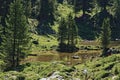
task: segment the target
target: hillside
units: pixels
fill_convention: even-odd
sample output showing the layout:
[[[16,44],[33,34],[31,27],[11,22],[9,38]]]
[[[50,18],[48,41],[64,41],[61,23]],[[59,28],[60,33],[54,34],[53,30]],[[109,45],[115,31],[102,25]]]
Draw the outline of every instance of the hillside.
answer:
[[[0,80],[3,80],[5,78],[11,80],[13,79],[18,80],[36,80],[40,79],[38,80],[43,80],[48,77],[49,78],[51,77],[51,79],[49,80],[58,80],[59,77],[56,76],[60,76],[64,79],[62,80],[71,80],[69,79],[78,80],[84,80],[85,76],[87,80],[89,79],[90,80],[119,80],[120,78],[120,67],[119,69],[120,63],[119,64],[120,60],[120,55],[118,54],[117,54],[104,58],[97,58],[89,60],[86,62],[81,64],[73,65],[75,66],[65,65],[64,62],[59,61],[45,62],[47,63],[43,62],[32,62],[24,64],[23,64],[17,68],[18,71],[11,71],[5,72],[0,74]],[[54,73],[54,77],[52,78],[51,76],[53,76]],[[18,72],[19,70],[21,72]]]
[[[0,0],[0,80],[120,80],[120,0]]]

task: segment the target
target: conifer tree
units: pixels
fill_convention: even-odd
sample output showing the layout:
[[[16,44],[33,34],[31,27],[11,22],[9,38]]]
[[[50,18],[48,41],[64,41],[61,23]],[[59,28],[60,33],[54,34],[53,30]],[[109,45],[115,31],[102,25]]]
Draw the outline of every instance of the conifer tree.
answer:
[[[23,6],[21,2],[21,0],[14,0],[14,2],[10,4],[10,9],[9,14],[6,20],[6,25],[7,25],[6,29],[6,33],[3,39],[3,41],[2,45],[4,46],[4,50],[3,50],[6,55],[6,59],[7,59],[9,65],[13,67],[15,67],[19,65],[20,57],[21,53],[22,55],[23,50],[26,50],[28,42],[29,42],[29,39],[28,30],[26,16],[25,17]]]
[[[14,0],[0,0],[0,16],[4,16],[5,17],[7,15],[9,7],[9,4]]]
[[[74,0],[75,12],[77,12],[81,10],[82,10],[83,14],[83,16],[87,13],[89,13],[93,10],[91,9],[95,6],[93,4],[94,0]]]
[[[106,9],[107,7],[108,6],[112,6],[113,2],[112,0],[97,0],[98,7],[99,6],[100,6],[102,10],[108,10]]]
[[[0,13],[1,21],[0,22],[3,28],[3,32],[5,35],[5,30],[6,24],[5,23],[5,19],[8,13],[10,3],[14,0],[0,0]]]
[[[107,50],[109,47],[110,42],[111,38],[111,35],[110,22],[109,18],[105,18],[107,19],[104,19],[102,27],[101,38],[101,44],[103,48],[103,51],[102,56],[105,56],[109,54],[107,54]]]
[[[57,1],[55,0],[39,0],[41,1],[40,4],[41,2],[40,12],[38,18],[40,22],[41,23],[46,24],[51,23],[52,25],[55,19],[55,15],[54,17],[56,6]]]
[[[57,0],[58,2],[59,3],[63,3],[63,0]]]
[[[59,50],[62,51],[66,51],[65,48],[66,50],[65,46],[66,48],[66,43],[67,35],[68,31],[67,33],[67,27],[66,20],[63,18],[62,17],[59,28],[58,27],[59,32],[58,34],[59,46]]]
[[[113,33],[112,36],[114,39],[120,39],[120,0],[115,0],[114,7],[115,7],[115,11],[113,12],[115,12],[114,17],[115,26],[113,27],[112,32]]]
[[[65,52],[72,52],[76,51],[77,48],[76,47],[78,35],[78,30],[73,17],[71,13],[68,15],[67,21],[64,20],[66,19],[62,19],[59,27],[59,43],[60,41],[59,46],[59,50]]]
[[[96,0],[97,5],[100,10],[100,12],[96,13],[94,17],[92,17],[96,20],[94,21],[95,25],[93,26],[95,26],[98,33],[99,35],[101,28],[101,27],[103,23],[103,21],[107,18],[111,19],[110,20],[110,24],[112,26],[111,24],[113,24],[113,17],[111,13],[109,12],[108,8],[113,6],[113,0]]]
[[[67,33],[68,37],[68,42],[67,40],[68,43],[67,44],[70,52],[71,50],[73,53],[75,46],[76,48],[78,34],[78,30],[73,17],[71,13],[68,15],[68,24],[67,22],[68,26],[68,31],[67,29],[68,35]]]

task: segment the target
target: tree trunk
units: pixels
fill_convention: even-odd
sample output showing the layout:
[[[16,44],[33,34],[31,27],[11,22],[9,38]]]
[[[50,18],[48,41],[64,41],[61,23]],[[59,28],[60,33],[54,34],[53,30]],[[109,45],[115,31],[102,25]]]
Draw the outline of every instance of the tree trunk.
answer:
[[[16,61],[16,66],[19,66],[19,58],[20,52],[19,43],[19,39],[18,41],[17,50]]]
[[[83,13],[83,17],[84,17],[86,13],[85,14],[85,10],[86,4],[85,6],[85,1],[83,0],[82,8],[84,9],[82,9]]]
[[[13,56],[12,54],[13,58],[12,57],[13,61],[13,64],[12,64],[15,69],[16,65],[15,67],[16,63],[15,57],[16,53],[16,23],[17,25],[16,18],[16,13],[15,14],[15,22],[14,27],[13,40]],[[15,13],[16,11],[16,9],[15,7]],[[15,0],[15,1],[16,1],[17,0]]]

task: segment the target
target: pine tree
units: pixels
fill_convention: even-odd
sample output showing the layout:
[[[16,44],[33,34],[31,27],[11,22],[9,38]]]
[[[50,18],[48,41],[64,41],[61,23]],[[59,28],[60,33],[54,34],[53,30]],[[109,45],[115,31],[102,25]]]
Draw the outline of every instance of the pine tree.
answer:
[[[112,7],[113,5],[113,0],[97,0],[97,2],[98,6],[102,9],[101,10],[99,14],[100,14],[99,17],[101,19],[97,19],[101,21],[99,21],[101,25],[100,26],[102,25],[104,19],[108,17],[112,19],[112,17],[110,13],[107,8],[108,7]]]
[[[83,14],[83,16],[87,13],[89,13],[93,10],[91,9],[95,6],[93,4],[94,0],[74,0],[75,12],[77,12],[81,10],[82,10]]]
[[[111,32],[110,25],[110,21],[107,17],[106,19],[104,19],[102,27],[101,38],[101,44],[103,48],[103,52],[102,55],[103,56],[109,55],[107,53],[107,48],[108,50],[111,38]]]
[[[6,24],[5,23],[5,19],[8,13],[10,3],[14,0],[0,0],[0,11],[1,21],[0,22],[3,28],[3,32],[5,35],[5,30]]]
[[[3,27],[1,23],[1,15],[0,17],[0,44],[1,46],[2,38],[2,36],[1,38],[3,31]]]
[[[77,47],[76,47],[78,35],[78,30],[73,17],[71,13],[68,15],[68,18],[66,22],[65,19],[62,19],[59,27],[59,43],[60,41],[59,46],[59,50],[63,52],[72,52],[76,51]]]
[[[75,47],[76,49],[77,40],[78,34],[78,30],[73,17],[71,13],[68,15],[68,24],[67,22],[68,26],[68,32],[67,30],[68,34],[67,33],[68,37],[68,41],[67,42],[69,43],[67,43],[69,50],[67,51],[73,52],[74,50]]]
[[[63,0],[57,0],[58,2],[59,3],[63,3]]]
[[[68,4],[74,5],[72,4],[74,4],[74,0],[67,0]]]
[[[21,2],[21,0],[15,0],[14,2],[10,4],[10,11],[8,16],[6,20],[7,27],[6,28],[6,33],[3,39],[3,43],[2,44],[4,47],[4,53],[5,51],[7,58],[6,56],[7,61],[10,61],[7,63],[11,64],[12,67],[15,67],[19,65],[20,57],[21,53],[22,55],[23,50],[25,50],[29,41],[28,29],[27,24],[26,15],[25,17],[23,6]]]
[[[59,44],[59,51],[66,51],[66,47],[65,49],[66,45],[67,34],[68,32],[67,31],[67,27],[66,20],[63,18],[62,17],[60,24],[59,28],[58,29],[59,34],[58,32],[58,34],[59,38],[58,36]]]
[[[112,32],[113,33],[112,36],[114,39],[120,39],[120,0],[115,0],[114,7],[115,7],[115,11],[113,12],[115,12],[114,17],[115,26],[113,27]]]
[[[111,13],[109,12],[108,8],[113,6],[113,0],[96,0],[97,5],[100,10],[99,11],[101,12],[96,13],[94,17],[95,21],[94,20],[95,25],[93,26],[95,26],[98,33],[99,35],[101,28],[101,27],[103,23],[104,19],[109,18],[110,20],[110,24],[112,27],[113,21],[113,17]]]
[[[99,6],[100,6],[102,10],[108,10],[106,9],[107,7],[108,6],[112,6],[113,1],[111,0],[97,0],[98,7]]]
[[[57,1],[55,0],[39,0],[41,1],[40,4],[41,2],[40,12],[38,18],[40,22],[41,23],[46,24],[51,23],[52,25],[55,19],[55,15],[54,17],[56,6]]]
[[[9,4],[14,0],[0,0],[0,16],[6,16],[8,12],[9,6]]]

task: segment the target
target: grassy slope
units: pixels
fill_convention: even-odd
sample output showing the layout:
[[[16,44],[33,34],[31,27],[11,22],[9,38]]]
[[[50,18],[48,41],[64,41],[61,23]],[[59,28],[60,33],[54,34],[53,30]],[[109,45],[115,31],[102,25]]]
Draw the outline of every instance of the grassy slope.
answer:
[[[38,51],[47,50],[51,50],[49,49],[53,46],[57,46],[58,43],[56,38],[50,35],[46,36],[42,36],[34,34],[33,33],[32,39],[33,37],[33,42],[34,40],[38,42],[38,44],[32,44],[32,48],[30,49],[32,49],[32,53],[37,54],[40,52]]]
[[[84,70],[85,69],[89,70],[88,71],[88,78],[94,78],[96,80],[112,80],[112,78],[116,76],[116,78],[118,78],[119,76],[119,79],[114,79],[115,80],[120,80],[120,68],[119,69],[120,63],[120,54],[116,55],[113,55],[108,57],[102,58],[97,58],[93,60],[88,61],[85,63],[81,65],[77,65],[76,68],[80,71]],[[80,76],[83,77],[84,76],[83,73],[80,73]]]
[[[111,80],[113,79],[111,78],[116,78],[112,80],[119,80],[120,80],[120,67],[119,69],[120,63],[119,63],[120,61],[120,54],[116,54],[105,58],[96,58],[92,60],[88,60],[86,63],[80,64],[73,66],[64,65],[64,62],[38,62],[34,63],[34,62],[24,64],[21,66],[20,67],[21,72],[12,71],[6,72],[0,74],[0,80],[3,80],[5,75],[10,80],[11,80],[16,77],[19,78],[25,78],[25,80],[37,80],[41,78],[46,77],[50,74],[55,71],[60,71],[60,75],[64,77],[65,80],[70,80],[70,78],[78,78],[82,80],[84,80],[85,74],[83,72],[84,69],[87,69],[88,73],[87,74],[87,78],[90,80]],[[13,79],[16,80],[18,79]]]

